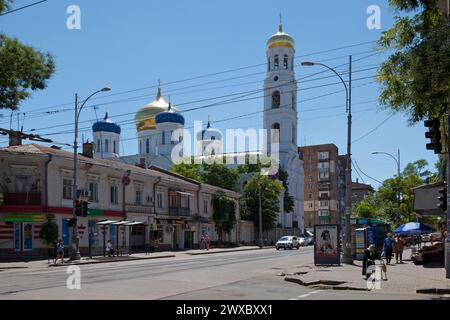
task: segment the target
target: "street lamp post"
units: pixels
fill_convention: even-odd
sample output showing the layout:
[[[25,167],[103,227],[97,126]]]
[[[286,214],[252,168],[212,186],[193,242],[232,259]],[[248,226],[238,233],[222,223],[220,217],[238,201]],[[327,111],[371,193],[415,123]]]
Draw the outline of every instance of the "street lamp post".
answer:
[[[78,108],[78,96],[79,95],[75,94],[75,107],[74,105],[75,112],[74,123],[75,127],[74,140],[74,145],[73,168],[73,184],[72,188],[73,206],[73,219],[77,220],[76,209],[76,202],[78,197],[77,186],[77,154],[78,144],[77,140],[78,136],[78,124],[79,116],[83,108],[88,100],[93,96],[101,92],[106,92],[112,90],[106,86],[100,90],[96,91],[83,101],[80,108]],[[72,260],[78,260],[81,258],[79,250],[79,241],[77,232],[77,228],[76,224],[73,224],[72,229],[72,244],[69,258]]]
[[[385,152],[372,152],[373,155],[379,154],[383,154],[388,156],[395,160],[395,161],[397,165],[397,177],[400,178],[401,176],[400,154],[400,149],[398,149],[397,154],[397,158],[393,155],[389,153]],[[397,202],[399,210],[400,210],[401,192],[400,187],[398,187],[397,198]]]
[[[342,259],[342,263],[353,264],[351,229],[351,197],[352,189],[351,166],[351,126],[352,122],[351,103],[351,95],[352,57],[350,54],[349,59],[349,87],[340,74],[334,69],[324,64],[315,62],[302,62],[301,66],[310,66],[319,65],[324,67],[336,74],[341,81],[345,88],[346,96],[346,110],[348,115],[347,128],[347,157],[346,172],[345,205],[346,210],[345,237],[344,253]]]
[[[397,158],[393,155],[389,153],[385,152],[372,152],[373,155],[378,154],[383,154],[388,156],[395,160],[395,161],[397,164],[397,174],[399,178],[401,174],[400,157],[400,149],[398,149],[397,156]]]

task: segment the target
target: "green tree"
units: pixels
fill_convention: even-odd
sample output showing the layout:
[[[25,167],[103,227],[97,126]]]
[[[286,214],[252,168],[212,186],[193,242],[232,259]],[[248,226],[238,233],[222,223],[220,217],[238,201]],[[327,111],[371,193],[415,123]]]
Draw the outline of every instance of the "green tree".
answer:
[[[0,33],[0,109],[7,109],[16,110],[22,101],[26,99],[31,95],[30,91],[41,90],[45,88],[48,80],[55,71],[55,66],[53,58],[49,53],[42,53],[29,46],[22,44],[19,40],[7,37],[5,34]],[[12,1],[8,0],[0,0],[0,13],[9,9]]]
[[[276,180],[269,179],[267,176],[263,176],[257,173],[248,181],[244,188],[242,200],[242,219],[253,221],[258,227],[259,223],[259,188],[261,188],[262,218],[262,226],[263,230],[271,230],[275,225],[276,218],[279,211],[279,198],[283,188],[282,183]]]
[[[294,198],[290,195],[289,191],[288,180],[288,173],[284,169],[280,168],[278,177],[282,184],[285,190],[283,202],[284,206],[284,211],[288,213],[292,212],[294,209],[295,204],[294,202]]]
[[[379,218],[381,214],[379,204],[379,200],[378,202],[376,196],[374,193],[370,193],[362,200],[355,204],[354,205],[352,210],[352,214],[357,218]]]
[[[420,121],[426,117],[433,118],[438,118],[446,113],[450,89],[450,48],[449,44],[450,32],[444,13],[438,8],[436,0],[389,0],[390,5],[400,14],[395,19],[394,26],[383,33],[379,43],[382,48],[397,50],[382,65],[377,76],[377,81],[383,86],[380,98],[381,103],[395,112],[401,111],[408,113],[410,124]],[[401,11],[404,15],[400,16]]]
[[[230,190],[234,190],[236,187],[239,180],[239,174],[237,169],[231,168],[224,164],[220,163],[216,163],[208,164],[209,163],[196,164],[192,162],[190,163],[179,163],[172,166],[170,170],[173,172],[192,179],[205,183]]]
[[[0,0],[0,13],[2,13],[6,11],[11,9],[11,6],[12,0]]]
[[[46,222],[42,224],[41,229],[41,237],[45,244],[52,246],[58,241],[58,226],[55,222],[55,218],[53,214],[48,214],[46,218]]]
[[[235,213],[236,206],[236,202],[234,199],[221,195],[215,195],[212,201],[214,211],[213,215],[213,219],[215,223],[217,230],[219,247],[223,241],[224,234],[229,234],[233,229],[236,224],[236,211]]]
[[[173,172],[183,176],[189,178],[193,179],[197,181],[202,181],[202,177],[200,171],[202,166],[198,164],[194,164],[193,161],[190,163],[178,163],[173,165],[170,169]]]
[[[234,190],[236,187],[239,180],[239,175],[236,169],[231,168],[224,164],[216,164],[218,163],[208,164],[204,163],[202,167],[201,173],[202,181],[209,184],[230,190]]]

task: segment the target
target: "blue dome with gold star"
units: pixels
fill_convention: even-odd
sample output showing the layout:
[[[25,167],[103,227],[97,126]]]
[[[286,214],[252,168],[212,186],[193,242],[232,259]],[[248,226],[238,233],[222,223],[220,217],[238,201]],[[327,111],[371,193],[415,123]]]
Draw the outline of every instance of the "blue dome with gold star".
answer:
[[[177,123],[181,125],[185,125],[185,120],[183,116],[180,114],[175,112],[172,108],[170,102],[167,110],[156,115],[155,120],[156,124],[167,123]]]
[[[121,127],[110,120],[107,111],[104,118],[104,119],[93,124],[93,132],[109,132],[119,134],[121,133]]]

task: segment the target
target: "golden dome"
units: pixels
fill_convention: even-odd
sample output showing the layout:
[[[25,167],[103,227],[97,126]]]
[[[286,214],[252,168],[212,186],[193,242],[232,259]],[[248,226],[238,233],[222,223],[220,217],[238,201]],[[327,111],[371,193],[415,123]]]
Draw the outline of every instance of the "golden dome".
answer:
[[[155,119],[156,115],[167,110],[169,106],[169,103],[165,101],[161,94],[161,90],[158,84],[158,88],[157,95],[155,100],[144,106],[136,113],[135,119],[136,127],[138,132],[148,130],[152,130],[156,129],[156,124]],[[176,108],[172,107],[173,111],[177,111]]]
[[[290,35],[283,32],[283,28],[281,19],[281,15],[280,14],[280,19],[279,28],[278,32],[270,37],[267,43],[267,48],[269,49],[274,47],[281,46],[292,48],[294,49],[295,47],[295,42],[293,38]]]

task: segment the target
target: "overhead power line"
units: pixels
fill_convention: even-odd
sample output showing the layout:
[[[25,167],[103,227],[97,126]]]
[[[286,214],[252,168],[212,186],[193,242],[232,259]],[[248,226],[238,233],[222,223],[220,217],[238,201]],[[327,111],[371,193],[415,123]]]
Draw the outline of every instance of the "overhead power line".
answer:
[[[16,12],[33,6],[43,3],[49,0],[40,0],[42,1],[38,1],[15,9],[10,10],[0,14],[0,16],[2,16]]]

